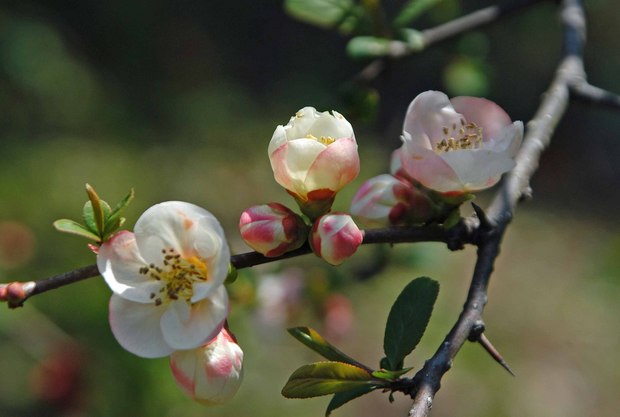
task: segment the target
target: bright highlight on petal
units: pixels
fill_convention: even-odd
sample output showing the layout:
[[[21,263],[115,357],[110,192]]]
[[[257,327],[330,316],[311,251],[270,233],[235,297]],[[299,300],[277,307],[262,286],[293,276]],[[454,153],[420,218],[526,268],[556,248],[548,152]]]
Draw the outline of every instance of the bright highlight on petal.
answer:
[[[223,284],[227,276],[230,254],[222,228],[211,213],[193,204],[181,202],[165,202],[149,208],[136,222],[135,233],[121,232],[102,245],[97,258],[97,264],[102,275],[114,293],[110,306],[110,323],[114,334],[121,345],[136,355],[147,357],[167,356],[172,350],[196,348],[217,334],[228,313],[228,298]]]

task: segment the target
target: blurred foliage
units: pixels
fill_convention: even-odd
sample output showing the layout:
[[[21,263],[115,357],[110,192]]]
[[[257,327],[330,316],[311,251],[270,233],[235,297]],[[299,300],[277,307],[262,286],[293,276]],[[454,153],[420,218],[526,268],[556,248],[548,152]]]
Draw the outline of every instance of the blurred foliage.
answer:
[[[514,119],[528,120],[550,78],[560,52],[559,31],[553,2],[544,2],[502,22],[433,47],[419,55],[389,65],[389,71],[360,91],[352,80],[367,62],[352,62],[345,56],[346,37],[289,19],[280,2],[128,1],[8,0],[0,8],[0,282],[41,278],[95,262],[83,239],[57,233],[51,225],[56,218],[80,216],[85,182],[96,184],[99,193],[115,201],[134,186],[137,198],[124,214],[129,229],[144,209],[163,200],[187,200],[207,208],[220,218],[235,253],[247,251],[236,232],[239,212],[250,205],[274,201],[293,202],[273,181],[265,149],[275,127],[304,105],[341,111],[355,126],[362,162],[361,177],[339,194],[334,209],[344,210],[362,180],[386,170],[390,152],[398,146],[402,119],[409,101],[422,90],[443,89],[452,94],[484,94],[502,105]],[[112,337],[106,320],[109,291],[101,279],[93,279],[30,299],[22,310],[0,312],[0,416],[226,416],[323,415],[324,400],[287,401],[278,394],[291,371],[314,358],[286,334],[285,326],[313,325],[358,360],[372,362],[381,355],[384,320],[394,299],[411,276],[430,275],[442,283],[431,325],[412,360],[416,369],[433,353],[459,312],[470,274],[474,250],[450,253],[439,244],[398,245],[384,252],[368,247],[341,268],[327,268],[312,256],[242,271],[231,289],[235,302],[230,323],[246,354],[245,384],[230,405],[206,410],[186,399],[175,386],[165,360],[143,360],[123,351]],[[618,222],[609,212],[619,200],[620,117],[615,112],[578,103],[571,106],[533,182],[535,201],[519,209],[494,275],[486,317],[488,334],[519,377],[511,379],[476,346],[465,346],[443,384],[433,410],[435,416],[543,415],[548,416],[617,415],[620,369],[612,363],[620,345],[617,323],[620,286]],[[586,64],[592,83],[620,92],[617,20],[620,3],[610,0],[587,0],[589,24]],[[292,266],[302,269],[304,286],[298,308],[288,309],[280,326],[265,325],[261,308],[285,279],[293,288]],[[398,395],[392,406],[381,393],[373,393],[335,412],[342,416],[405,415],[411,401]],[[493,2],[444,0],[409,23],[413,29],[426,28]],[[353,283],[372,259],[389,256],[388,266],[372,279]],[[383,1],[386,20],[394,19],[407,1]],[[259,287],[271,274],[289,278],[276,278],[268,291]]]

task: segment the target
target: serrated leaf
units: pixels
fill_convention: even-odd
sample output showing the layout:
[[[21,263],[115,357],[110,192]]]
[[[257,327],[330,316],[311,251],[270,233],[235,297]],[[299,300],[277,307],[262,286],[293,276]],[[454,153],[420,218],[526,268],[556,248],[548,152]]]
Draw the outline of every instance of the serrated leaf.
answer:
[[[347,363],[362,368],[366,368],[365,366],[355,360],[339,350],[328,342],[315,330],[309,327],[296,327],[287,329],[288,332],[299,341],[322,356],[331,361],[342,362]]]
[[[374,379],[369,372],[356,366],[342,362],[326,361],[305,365],[297,369],[291,376],[282,390],[282,395],[288,398],[308,398],[348,391],[365,386],[379,386],[383,385],[380,380]]]
[[[323,28],[336,28],[344,33],[349,33],[357,25],[359,13],[361,9],[351,0],[285,0],[284,7],[286,12],[293,17],[301,21]]]
[[[414,368],[410,367],[402,369],[395,371],[384,369],[373,371],[371,375],[376,378],[388,380],[392,381],[397,379],[408,372]]]
[[[433,307],[439,291],[439,283],[427,277],[421,277],[413,280],[406,286],[397,298],[390,311],[386,326],[384,340],[384,349],[389,366],[388,370],[397,371],[401,368],[404,358],[413,351],[421,339],[432,313]]]
[[[58,231],[71,234],[78,235],[99,242],[101,238],[89,230],[84,226],[72,220],[66,219],[59,219],[54,222],[53,225]]]
[[[371,392],[378,388],[373,386],[362,386],[355,389],[348,391],[337,393],[333,396],[326,410],[325,417],[329,416],[331,412],[352,400],[359,397]]]

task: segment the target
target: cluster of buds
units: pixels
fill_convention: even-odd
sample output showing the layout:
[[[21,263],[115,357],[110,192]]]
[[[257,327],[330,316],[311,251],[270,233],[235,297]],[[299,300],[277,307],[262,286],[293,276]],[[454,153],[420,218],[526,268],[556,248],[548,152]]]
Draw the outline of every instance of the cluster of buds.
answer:
[[[211,213],[193,204],[181,202],[164,202],[149,208],[137,221],[133,232],[121,231],[102,244],[97,255],[98,269],[113,293],[109,305],[109,318],[112,331],[120,345],[130,352],[142,357],[151,358],[170,356],[173,373],[178,384],[195,399],[207,403],[219,403],[235,394],[240,382],[243,353],[224,326],[229,310],[228,296],[224,284],[229,270],[230,254],[224,233],[218,221]]]
[[[402,137],[403,145],[393,153],[391,164],[391,175],[385,174],[373,178],[364,183],[355,196],[351,206],[351,213],[362,223],[368,226],[382,226],[408,224],[443,223],[457,213],[459,205],[473,197],[470,193],[488,188],[498,182],[502,174],[515,166],[514,157],[521,143],[524,125],[519,121],[513,123],[505,112],[496,104],[486,99],[473,97],[458,97],[451,99],[437,90],[420,93],[410,104],[404,120]]]
[[[339,265],[356,251],[363,239],[363,235],[350,216],[344,213],[330,213],[336,194],[358,175],[360,166],[356,140],[351,124],[338,112],[319,112],[311,107],[305,107],[292,116],[287,125],[278,125],[267,148],[275,179],[296,201],[305,219],[280,203],[273,203],[251,207],[242,213],[239,224],[241,236],[251,248],[268,257],[275,257],[299,248],[308,240],[315,254],[333,265]]]

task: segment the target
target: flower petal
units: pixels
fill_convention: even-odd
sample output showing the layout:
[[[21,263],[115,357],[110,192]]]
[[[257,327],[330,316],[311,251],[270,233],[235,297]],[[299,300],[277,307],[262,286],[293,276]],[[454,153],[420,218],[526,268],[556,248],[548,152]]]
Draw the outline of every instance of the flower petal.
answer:
[[[484,148],[496,152],[504,153],[510,157],[514,157],[520,148],[523,136],[523,124],[520,120],[515,122],[507,126],[500,130],[492,142],[486,142]]]
[[[198,226],[199,220],[204,217],[214,218],[212,214],[200,207],[190,203],[175,201],[162,202],[147,209],[137,221],[134,230],[138,247],[141,254],[147,262],[162,266],[163,262],[162,250],[172,248],[184,258],[196,256],[191,234]]]
[[[334,191],[338,191],[352,180],[356,178],[359,173],[360,167],[359,157],[357,151],[357,144],[354,138],[343,138],[335,141],[316,157],[313,164],[309,167],[305,181],[305,186],[306,190],[328,189]]]
[[[457,150],[448,152],[441,155],[444,160],[449,164],[456,173],[463,185],[464,191],[474,191],[483,189],[495,184],[503,173],[508,171],[514,167],[516,163],[508,156],[482,149],[475,150]]]
[[[442,193],[457,191],[462,191],[462,186],[460,178],[455,171],[441,156],[430,150],[412,143],[404,142],[404,150],[401,154],[401,159],[404,170],[414,179],[426,187]]]
[[[472,122],[483,128],[483,137],[485,141],[495,137],[502,129],[512,123],[510,118],[506,112],[497,104],[484,98],[464,96],[460,96],[449,99],[456,112],[462,114],[468,123]]]
[[[162,315],[166,309],[162,306],[156,307],[152,304],[145,304],[129,301],[115,294],[113,294],[110,300],[109,307],[109,320],[112,332],[120,345],[127,350],[135,355],[147,358],[154,358],[167,356],[175,350],[167,344],[163,337],[160,324]]]
[[[270,160],[276,181],[282,186],[287,189],[295,192],[300,195],[306,195],[307,191],[304,184],[308,170],[319,154],[325,150],[327,146],[313,139],[297,139],[288,142],[272,153]]]
[[[139,272],[147,264],[138,251],[134,234],[127,231],[120,231],[100,247],[97,257],[97,265],[101,274],[112,291],[122,297],[128,300],[141,303],[153,303],[150,294],[158,292],[162,284]]]
[[[224,286],[218,286],[212,293],[210,297],[189,306],[184,300],[178,300],[171,303],[161,319],[161,331],[166,342],[176,350],[193,349],[213,338],[219,332],[228,313],[228,296]]]
[[[316,120],[307,133],[312,135],[318,138],[322,137],[329,137],[336,139],[344,138],[353,136],[353,129],[351,125],[340,113],[333,111],[333,116],[327,112],[318,113],[319,115]]]
[[[454,125],[459,126],[462,116],[454,110],[447,95],[438,91],[427,91],[420,94],[412,101],[407,110],[403,126],[403,130],[411,135],[412,140],[421,146],[431,149],[445,136],[443,129]]]

